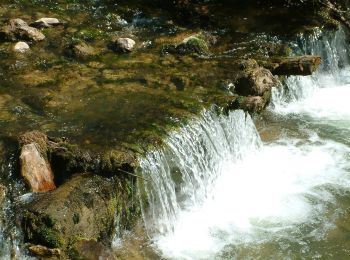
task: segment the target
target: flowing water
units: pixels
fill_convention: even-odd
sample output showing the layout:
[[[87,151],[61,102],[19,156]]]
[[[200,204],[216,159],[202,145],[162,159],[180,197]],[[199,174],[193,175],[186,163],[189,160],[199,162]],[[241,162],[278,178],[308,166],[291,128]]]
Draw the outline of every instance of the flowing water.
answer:
[[[258,129],[265,137],[263,142],[250,116],[241,111],[230,112],[228,116],[219,116],[213,111],[205,111],[200,119],[169,137],[168,145],[164,150],[151,153],[141,164],[144,175],[148,180],[141,188],[146,195],[143,214],[147,231],[158,254],[167,259],[349,259],[350,255],[350,106],[348,100],[350,93],[350,71],[345,33],[341,30],[334,35],[326,35],[317,32],[309,36],[302,36],[294,45],[296,52],[319,54],[323,59],[323,66],[315,75],[306,77],[290,77],[283,88],[274,90],[272,105],[260,120],[264,125]]]

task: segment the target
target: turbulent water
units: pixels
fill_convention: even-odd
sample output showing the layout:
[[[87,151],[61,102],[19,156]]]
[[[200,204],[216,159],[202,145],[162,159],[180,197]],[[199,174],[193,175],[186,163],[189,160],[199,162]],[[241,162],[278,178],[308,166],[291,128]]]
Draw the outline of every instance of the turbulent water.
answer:
[[[350,108],[348,100],[350,93],[350,70],[347,59],[348,55],[345,33],[341,30],[334,35],[315,34],[307,37],[301,37],[294,47],[298,52],[318,54],[323,57],[323,66],[315,75],[306,77],[291,77],[287,80],[285,88],[274,91],[272,107],[266,113],[266,124],[271,137],[269,142],[262,142],[251,118],[241,111],[235,111],[226,116],[218,116],[212,111],[203,112],[202,118],[170,136],[167,147],[162,151],[151,153],[142,163],[143,174],[147,179],[142,188],[148,202],[144,208],[144,218],[147,230],[155,248],[163,258],[174,259],[350,259],[350,247],[347,239],[350,229]]]

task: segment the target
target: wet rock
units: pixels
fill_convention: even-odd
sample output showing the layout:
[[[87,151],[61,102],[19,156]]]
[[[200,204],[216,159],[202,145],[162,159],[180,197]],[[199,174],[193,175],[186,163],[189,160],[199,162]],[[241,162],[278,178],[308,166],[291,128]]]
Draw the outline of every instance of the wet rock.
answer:
[[[133,39],[127,38],[119,38],[115,41],[114,42],[112,48],[114,51],[122,53],[127,53],[133,51],[134,48],[136,43]]]
[[[31,26],[39,28],[47,28],[59,25],[62,23],[56,18],[41,18],[31,24]]]
[[[91,46],[83,42],[80,43],[71,45],[66,49],[66,54],[71,57],[81,59],[87,59],[96,56],[97,54],[96,50]]]
[[[80,240],[74,244],[70,252],[71,257],[74,259],[94,260],[97,259],[112,260],[116,259],[113,255],[113,254],[112,250],[100,243],[92,240]]]
[[[30,49],[29,45],[25,42],[18,42],[14,45],[13,49],[15,52],[24,53],[29,51]]]
[[[241,77],[239,77],[235,83],[235,90],[237,94],[244,96],[262,96],[265,92],[269,91],[273,87],[277,85],[278,83],[277,79],[274,77],[270,71],[261,67],[257,67],[252,69],[248,69],[244,71]]]
[[[21,172],[22,177],[24,178],[29,187],[32,192],[44,192],[52,190],[56,188],[54,181],[54,176],[50,166],[41,153],[40,146],[36,143],[30,143],[32,144],[27,144],[22,147],[20,156]]]
[[[292,57],[285,58],[278,62],[278,66],[271,72],[275,75],[288,75],[286,76],[295,75],[301,75],[303,76],[310,75],[317,70],[317,69],[321,63],[321,57],[319,56],[307,55],[304,56]]]
[[[4,185],[0,184],[0,208],[1,210],[1,205],[4,203],[6,195],[6,187]]]
[[[118,198],[116,194],[118,188],[115,181],[95,175],[89,174],[80,174],[75,176],[52,192],[43,194],[27,204],[21,207],[22,213],[21,221],[26,241],[35,244],[39,244],[51,248],[58,248],[65,250],[77,241],[82,239],[86,240],[103,241],[110,242],[114,228],[114,218],[118,207],[117,204]]]
[[[45,35],[43,34],[37,29],[28,25],[26,22],[20,19],[11,19],[8,24],[9,25],[6,25],[0,29],[0,39],[4,41],[17,41],[19,40],[32,41],[36,42],[41,41],[45,39]]]
[[[259,96],[250,96],[243,98],[243,99],[239,105],[239,108],[242,109],[251,113],[258,113],[262,111],[266,106],[267,102],[263,97]]]
[[[35,130],[33,131],[27,132],[19,136],[19,146],[22,147],[25,145],[35,143],[38,145],[42,154],[45,154],[47,150],[47,145],[48,139],[47,135],[39,131]]]
[[[165,54],[171,53],[169,54],[191,55],[205,55],[209,54],[209,44],[210,46],[209,36],[206,35],[202,33],[198,33],[200,34],[193,35],[186,38],[180,43],[178,44],[170,44],[163,46],[162,52]]]
[[[60,250],[56,248],[52,249],[41,245],[32,245],[28,247],[29,252],[34,255],[40,257],[59,257],[62,255],[61,250]]]

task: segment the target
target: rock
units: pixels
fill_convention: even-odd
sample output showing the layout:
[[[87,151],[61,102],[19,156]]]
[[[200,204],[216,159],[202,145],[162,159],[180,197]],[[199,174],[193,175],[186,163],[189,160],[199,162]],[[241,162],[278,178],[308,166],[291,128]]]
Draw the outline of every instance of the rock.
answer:
[[[80,43],[72,45],[67,48],[66,52],[68,55],[69,56],[80,59],[87,59],[97,55],[97,53],[95,49],[91,46],[83,42]]]
[[[321,63],[321,57],[319,56],[305,55],[306,56],[290,57],[286,58],[278,62],[278,66],[271,72],[275,75],[288,75],[286,76],[295,75],[310,75],[317,70],[317,69]]]
[[[274,77],[270,71],[266,69],[261,67],[250,69],[245,70],[242,76],[238,78],[235,84],[235,90],[238,95],[247,96],[251,95],[252,96],[262,96],[265,92],[270,91],[272,87],[277,85],[278,81]]]
[[[54,26],[60,25],[62,23],[56,18],[41,18],[30,24],[30,25],[34,27],[41,28],[48,28]]]
[[[131,52],[134,48],[136,43],[133,39],[127,38],[118,38],[114,43],[112,47],[113,49],[114,50],[118,52],[125,53]]]
[[[171,54],[190,55],[194,54],[195,55],[205,55],[209,54],[209,47],[210,43],[208,38],[210,37],[202,33],[198,33],[198,34],[190,36],[184,39],[181,43],[177,44],[171,44],[163,46],[162,53],[166,54],[170,53]]]
[[[262,111],[266,106],[267,102],[263,97],[259,96],[249,96],[244,98],[243,99],[241,103],[240,102],[239,108],[249,112],[252,113],[258,113]]]
[[[1,205],[4,203],[6,195],[6,187],[4,185],[0,184],[0,211],[1,209]]]
[[[29,45],[25,42],[17,42],[14,46],[13,50],[17,52],[24,53],[29,51],[30,49]]]
[[[111,242],[113,232],[115,228],[114,218],[119,205],[117,194],[121,194],[122,190],[118,189],[117,182],[112,179],[104,178],[100,176],[89,174],[78,174],[52,192],[43,194],[27,204],[21,207],[21,221],[26,242],[43,245],[50,248],[59,248],[65,251],[71,245],[78,241],[83,239],[88,240]]]
[[[74,244],[71,250],[70,249],[70,254],[74,260],[75,259],[93,260],[97,259],[112,260],[116,259],[113,254],[112,250],[100,243],[92,240],[80,240]]]
[[[8,24],[0,29],[0,39],[4,41],[15,41],[19,40],[32,41],[36,42],[41,41],[45,39],[45,35],[43,34],[37,29],[28,25],[27,23],[20,19],[11,19]]]
[[[40,146],[36,143],[30,143],[32,144],[27,144],[22,147],[20,157],[21,170],[21,174],[25,180],[29,187],[32,192],[44,192],[52,190],[56,188],[54,181],[54,176],[50,166],[41,153]]]
[[[33,143],[36,143],[39,147],[42,154],[45,154],[47,150],[47,145],[48,139],[47,135],[39,131],[35,130],[33,131],[27,132],[19,136],[19,146],[22,147],[25,145]]]
[[[32,245],[28,247],[29,252],[37,256],[44,257],[60,257],[62,253],[60,252],[62,251],[56,248],[52,249],[41,245]]]

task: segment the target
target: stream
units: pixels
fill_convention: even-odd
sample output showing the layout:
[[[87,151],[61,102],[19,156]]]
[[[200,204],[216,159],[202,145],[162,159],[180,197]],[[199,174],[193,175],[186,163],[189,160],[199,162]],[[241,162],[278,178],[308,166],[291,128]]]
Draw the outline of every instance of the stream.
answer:
[[[150,180],[141,187],[147,196],[147,204],[144,208],[143,215],[147,231],[153,246],[160,256],[166,259],[347,259],[350,255],[349,233],[350,205],[350,109],[348,101],[350,93],[350,68],[347,61],[348,51],[344,32],[340,30],[332,35],[325,35],[319,32],[306,36],[302,36],[293,44],[295,52],[322,55],[323,67],[312,76],[288,78],[284,87],[274,90],[272,103],[267,111],[260,117],[253,119],[242,111],[230,112],[228,116],[218,115],[214,110],[203,112],[201,119],[171,135],[164,150],[151,153],[142,163],[143,175]]]

